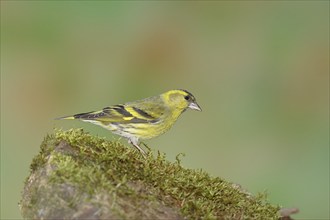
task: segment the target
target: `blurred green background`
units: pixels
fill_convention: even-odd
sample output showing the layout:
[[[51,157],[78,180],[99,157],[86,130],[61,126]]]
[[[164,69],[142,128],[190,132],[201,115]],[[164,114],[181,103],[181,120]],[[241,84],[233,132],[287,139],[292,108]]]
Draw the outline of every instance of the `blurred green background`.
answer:
[[[65,129],[82,127],[91,133],[111,140],[117,137],[94,125],[76,121],[54,121],[55,117],[99,109],[112,104],[117,104],[159,94],[169,89],[185,88],[194,94],[204,112],[187,111],[167,134],[146,142],[152,148],[166,153],[168,159],[174,161],[177,154],[181,152],[186,154],[182,161],[185,167],[202,169],[212,174],[240,184],[253,193],[268,191],[270,202],[287,207],[299,207],[300,213],[294,218],[307,219],[329,219],[329,213],[329,93],[329,1],[231,2],[110,2],[75,1],[65,2],[1,1],[1,219],[21,218],[18,207],[24,180],[29,175],[29,164],[38,151],[44,136],[56,127]]]

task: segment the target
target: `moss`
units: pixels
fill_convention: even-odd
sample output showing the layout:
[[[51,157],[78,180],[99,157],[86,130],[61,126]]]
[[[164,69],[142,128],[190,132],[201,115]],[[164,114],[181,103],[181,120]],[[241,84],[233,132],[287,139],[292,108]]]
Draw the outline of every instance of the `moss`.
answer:
[[[133,148],[124,146],[120,143],[89,135],[81,129],[72,129],[67,131],[57,130],[52,135],[48,135],[42,143],[40,152],[33,160],[31,167],[31,176],[27,179],[21,203],[22,216],[26,218],[46,217],[34,213],[40,213],[41,205],[45,210],[45,205],[57,204],[61,201],[61,206],[69,207],[70,213],[65,216],[71,218],[74,214],[79,217],[87,215],[74,213],[83,208],[82,203],[89,212],[99,217],[134,218],[141,217],[146,218],[159,217],[161,213],[169,214],[167,218],[210,219],[279,219],[279,207],[270,204],[266,201],[264,193],[254,197],[237,185],[226,181],[218,177],[214,178],[201,170],[186,169],[181,166],[178,155],[176,163],[166,162],[164,154],[154,155],[150,152],[146,159]],[[51,201],[42,206],[41,196],[49,196]],[[38,184],[34,184],[36,176],[40,179]],[[49,195],[48,191],[54,193],[55,188],[56,196]],[[58,211],[55,205],[54,212]],[[44,189],[47,192],[41,193]],[[40,178],[44,176],[48,178]]]

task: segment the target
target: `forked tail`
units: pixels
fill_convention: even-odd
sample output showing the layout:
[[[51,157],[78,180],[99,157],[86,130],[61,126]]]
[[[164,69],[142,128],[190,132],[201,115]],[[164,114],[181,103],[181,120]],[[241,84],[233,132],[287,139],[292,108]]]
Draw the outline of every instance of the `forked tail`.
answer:
[[[98,118],[105,115],[104,114],[102,111],[92,111],[90,112],[77,114],[69,116],[59,117],[60,118],[55,118],[55,120],[74,119],[80,119],[82,120],[87,119],[85,120]]]

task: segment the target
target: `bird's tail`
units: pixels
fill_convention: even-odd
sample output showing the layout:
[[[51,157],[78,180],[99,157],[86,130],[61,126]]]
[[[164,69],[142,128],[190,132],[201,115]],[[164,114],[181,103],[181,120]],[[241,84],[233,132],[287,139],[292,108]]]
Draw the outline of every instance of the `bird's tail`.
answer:
[[[55,118],[55,120],[59,120],[70,119],[76,119],[75,116],[63,116],[65,117],[61,117]]]
[[[104,116],[104,113],[101,111],[92,111],[90,112],[77,114],[69,116],[59,117],[60,118],[55,118],[55,120],[72,119],[89,120],[93,120],[98,118],[99,117]]]

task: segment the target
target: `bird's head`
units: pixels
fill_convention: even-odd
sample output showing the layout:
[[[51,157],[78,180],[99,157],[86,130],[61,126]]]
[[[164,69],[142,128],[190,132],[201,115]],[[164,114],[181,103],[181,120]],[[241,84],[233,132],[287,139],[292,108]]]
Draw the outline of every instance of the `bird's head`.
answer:
[[[195,110],[202,111],[200,107],[197,103],[195,98],[191,93],[187,91],[182,89],[177,89],[179,90],[171,90],[166,92],[162,94],[163,98],[167,105],[171,108],[181,109],[183,111],[187,109],[188,108]]]

